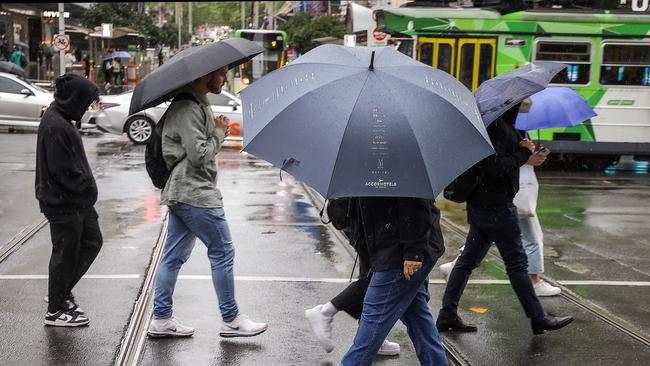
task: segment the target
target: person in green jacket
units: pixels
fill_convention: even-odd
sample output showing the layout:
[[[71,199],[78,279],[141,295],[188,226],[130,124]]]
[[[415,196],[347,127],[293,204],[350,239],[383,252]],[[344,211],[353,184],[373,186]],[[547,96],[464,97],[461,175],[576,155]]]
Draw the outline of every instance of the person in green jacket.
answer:
[[[197,79],[185,86],[178,95],[183,97],[174,100],[167,111],[162,132],[162,149],[165,162],[171,173],[161,195],[161,204],[169,206],[169,218],[166,242],[156,276],[153,316],[148,332],[151,337],[185,337],[193,335],[194,329],[179,322],[173,315],[173,293],[181,266],[187,261],[198,237],[206,246],[208,258],[211,262],[213,285],[218,298],[222,324],[219,334],[223,337],[248,337],[257,335],[267,330],[267,323],[255,322],[240,312],[235,296],[233,265],[234,261],[234,246],[224,211],[221,192],[217,187],[217,155],[229,131],[229,119],[222,115],[214,118],[206,96],[208,92],[219,94],[226,78],[227,66]]]
[[[11,56],[11,62],[22,68],[23,68],[28,65],[25,58],[25,54],[16,46],[14,46],[14,50]]]

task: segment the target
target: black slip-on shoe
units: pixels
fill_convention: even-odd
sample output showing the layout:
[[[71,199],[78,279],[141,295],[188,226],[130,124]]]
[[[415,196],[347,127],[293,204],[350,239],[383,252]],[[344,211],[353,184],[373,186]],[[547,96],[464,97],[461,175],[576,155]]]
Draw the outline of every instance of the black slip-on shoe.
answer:
[[[436,326],[439,332],[449,331],[462,332],[476,332],[477,328],[476,326],[464,323],[460,317],[456,316],[457,317],[451,318],[438,317],[436,322]]]
[[[562,316],[558,317],[551,314],[547,314],[543,320],[538,322],[531,322],[533,333],[536,335],[542,334],[546,331],[551,331],[560,329],[566,326],[571,323],[575,319],[571,316]]]

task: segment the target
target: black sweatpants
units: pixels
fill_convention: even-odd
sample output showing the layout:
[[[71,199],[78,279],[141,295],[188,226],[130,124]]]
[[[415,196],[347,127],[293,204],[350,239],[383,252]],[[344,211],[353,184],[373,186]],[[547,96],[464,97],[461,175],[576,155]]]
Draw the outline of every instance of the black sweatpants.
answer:
[[[102,247],[103,241],[98,221],[98,216],[94,208],[69,214],[50,214],[46,215],[50,225],[52,245],[52,252],[49,265],[49,273],[48,294],[49,300],[48,311],[52,313],[67,308],[66,299],[74,287],[92,264]]]
[[[360,319],[362,313],[365,294],[366,294],[370,281],[372,273],[370,269],[369,256],[367,247],[364,241],[362,239],[357,246],[359,269],[359,276],[357,281],[353,282],[335,297],[330,302],[338,309],[336,310],[344,311],[356,319]]]

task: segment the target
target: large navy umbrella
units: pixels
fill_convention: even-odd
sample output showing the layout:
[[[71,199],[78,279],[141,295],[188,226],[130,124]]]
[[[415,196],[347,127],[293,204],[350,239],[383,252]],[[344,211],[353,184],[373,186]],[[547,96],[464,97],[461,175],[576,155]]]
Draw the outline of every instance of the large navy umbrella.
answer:
[[[23,77],[25,76],[24,69],[17,65],[12,62],[2,61],[0,61],[0,72],[5,72],[13,74],[19,76]]]
[[[483,82],[476,91],[475,96],[486,127],[508,110],[519,103],[524,99],[546,88],[553,77],[568,65],[562,63],[543,61],[537,61]]]
[[[270,162],[310,185],[324,197],[379,196],[436,198],[446,185],[475,163],[494,153],[473,96],[461,83],[446,73],[423,64],[390,48],[347,47],[324,44],[285,66],[267,75],[242,91],[243,105],[245,150]]]
[[[231,68],[246,62],[263,51],[262,47],[253,42],[240,38],[233,38],[200,46],[188,48],[178,53],[166,63],[147,76],[137,84],[132,97],[129,111],[130,115],[144,109],[156,106],[174,97],[180,90],[185,85],[224,66]]]

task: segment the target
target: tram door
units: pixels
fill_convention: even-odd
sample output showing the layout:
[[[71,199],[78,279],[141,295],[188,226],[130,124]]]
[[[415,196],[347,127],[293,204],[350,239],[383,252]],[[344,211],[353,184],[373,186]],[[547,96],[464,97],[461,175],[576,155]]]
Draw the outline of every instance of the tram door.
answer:
[[[481,83],[493,77],[495,73],[496,47],[496,39],[490,38],[438,38],[420,37],[418,43],[418,60],[426,64],[440,69],[454,76],[466,86],[470,90],[475,91]]]

